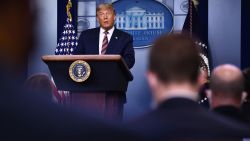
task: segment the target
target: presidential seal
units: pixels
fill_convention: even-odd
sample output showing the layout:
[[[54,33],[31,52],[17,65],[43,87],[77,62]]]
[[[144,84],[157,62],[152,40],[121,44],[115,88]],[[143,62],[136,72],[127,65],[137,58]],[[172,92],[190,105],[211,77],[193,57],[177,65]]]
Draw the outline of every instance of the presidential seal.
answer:
[[[69,72],[69,74],[71,79],[76,82],[83,82],[89,78],[91,71],[89,64],[87,62],[80,60],[78,60],[74,62],[70,65]]]

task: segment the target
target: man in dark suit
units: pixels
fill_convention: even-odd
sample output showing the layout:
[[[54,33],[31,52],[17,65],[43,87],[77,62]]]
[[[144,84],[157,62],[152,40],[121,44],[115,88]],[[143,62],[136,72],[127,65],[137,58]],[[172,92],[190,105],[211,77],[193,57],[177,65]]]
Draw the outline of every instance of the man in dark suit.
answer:
[[[190,37],[184,35],[175,34],[171,35],[165,35],[161,37],[156,41],[151,49],[149,56],[149,62],[147,76],[150,87],[152,91],[152,95],[157,106],[155,110],[128,124],[129,128],[153,140],[166,140],[171,139],[184,140],[192,140],[194,139],[201,140],[205,139],[209,140],[218,139],[241,138],[250,134],[250,130],[245,127],[227,119],[214,114],[204,109],[196,102],[198,95],[200,74],[199,71],[199,52],[196,45]]]
[[[80,36],[79,41],[78,49],[76,50],[74,54],[97,54],[101,55],[108,54],[120,54],[125,61],[128,67],[132,68],[135,62],[135,59],[133,45],[133,40],[132,36],[127,33],[117,29],[114,27],[115,19],[115,11],[112,5],[113,4],[100,4],[97,8],[96,12],[97,14],[97,20],[99,21],[100,27],[83,31]]]
[[[215,112],[222,115],[238,121],[241,122],[246,122],[247,120],[245,116],[241,110],[241,105],[246,97],[247,95],[245,91],[244,93],[244,78],[242,73],[240,69],[233,65],[227,64],[223,65],[221,65],[215,68],[212,74],[211,79],[211,90],[207,90],[207,95],[209,99],[211,109]]]
[[[133,47],[133,40],[132,36],[127,33],[117,29],[114,26],[116,16],[115,15],[115,11],[114,7],[110,4],[105,3],[99,5],[96,10],[97,18],[98,21],[100,25],[100,27],[83,31],[80,36],[79,39],[79,43],[78,47],[73,54],[78,55],[82,54],[103,55],[112,55],[117,54],[121,55],[130,70],[132,68],[135,62],[135,55]],[[123,105],[126,101],[126,96],[125,94],[120,97],[119,96],[120,104],[116,107],[120,107],[118,109],[118,114],[113,116],[116,120],[121,121],[123,114]],[[117,95],[111,93],[107,96],[112,97],[117,97]],[[107,103],[111,102],[112,104],[112,101],[107,101]]]

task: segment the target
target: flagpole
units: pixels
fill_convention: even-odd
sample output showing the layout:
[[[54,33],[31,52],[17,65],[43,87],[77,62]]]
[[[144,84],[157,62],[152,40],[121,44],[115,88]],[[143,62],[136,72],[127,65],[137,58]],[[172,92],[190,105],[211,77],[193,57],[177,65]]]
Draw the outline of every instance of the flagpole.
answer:
[[[75,30],[73,25],[72,24],[73,20],[72,16],[71,11],[73,4],[72,5],[72,0],[67,0],[68,2],[66,6],[66,13],[67,17],[65,20],[65,24],[58,43],[57,42],[57,46],[55,50],[55,55],[72,55],[77,48],[78,44],[78,40],[77,33]],[[57,95],[57,99],[60,104],[65,104],[69,102],[70,100],[70,93],[69,91],[65,91],[58,89],[54,94],[55,96],[58,92],[59,95]],[[74,0],[73,2],[75,2]]]
[[[189,0],[189,14],[190,12],[189,21],[189,33],[191,38],[192,36],[192,29],[193,31],[192,26],[192,20],[193,16],[192,18],[193,14],[192,12],[194,12],[192,10],[193,6],[192,8],[193,4],[192,6],[192,0]]]

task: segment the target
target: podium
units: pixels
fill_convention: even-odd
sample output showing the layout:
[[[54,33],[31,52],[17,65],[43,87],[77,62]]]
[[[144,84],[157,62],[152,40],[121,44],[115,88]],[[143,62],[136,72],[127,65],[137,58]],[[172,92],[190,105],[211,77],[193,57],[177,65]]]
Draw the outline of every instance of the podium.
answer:
[[[102,116],[110,119],[121,120],[123,113],[123,106],[126,100],[126,94],[128,82],[133,80],[133,77],[127,66],[124,61],[120,55],[47,55],[42,57],[42,59],[48,66],[51,74],[58,89],[61,90],[70,92],[70,97],[68,105],[79,108],[85,111],[89,111]],[[77,82],[73,81],[70,76],[69,71],[71,64],[77,60],[81,60],[86,62],[89,64],[91,71],[88,79],[83,82]]]

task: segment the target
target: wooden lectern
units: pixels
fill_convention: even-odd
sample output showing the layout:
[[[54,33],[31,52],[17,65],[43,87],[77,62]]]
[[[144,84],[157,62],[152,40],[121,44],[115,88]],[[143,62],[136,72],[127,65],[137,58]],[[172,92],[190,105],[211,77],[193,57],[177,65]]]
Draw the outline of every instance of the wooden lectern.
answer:
[[[126,98],[125,94],[127,90],[128,82],[133,80],[133,77],[127,66],[124,61],[120,55],[48,55],[41,58],[48,66],[53,77],[55,83],[58,89],[65,91],[70,91],[70,100],[69,105],[86,110],[90,110],[92,112],[97,113],[109,119],[122,120],[123,106],[125,102]],[[89,78],[83,82],[76,82],[71,79],[69,73],[69,69],[71,64],[77,60],[82,60],[86,62],[90,65],[91,71]]]

